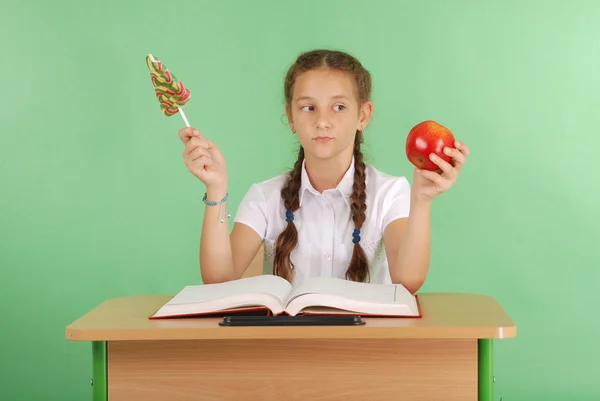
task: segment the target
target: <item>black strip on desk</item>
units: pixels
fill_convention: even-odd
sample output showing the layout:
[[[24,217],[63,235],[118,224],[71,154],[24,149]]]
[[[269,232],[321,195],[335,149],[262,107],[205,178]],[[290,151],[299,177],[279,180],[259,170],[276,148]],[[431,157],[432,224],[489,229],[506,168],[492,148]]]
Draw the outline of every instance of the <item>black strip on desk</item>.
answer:
[[[352,325],[364,325],[365,323],[360,316],[347,315],[337,316],[293,316],[281,315],[279,316],[225,316],[222,322],[219,323],[220,326],[308,326],[323,325],[327,326]]]

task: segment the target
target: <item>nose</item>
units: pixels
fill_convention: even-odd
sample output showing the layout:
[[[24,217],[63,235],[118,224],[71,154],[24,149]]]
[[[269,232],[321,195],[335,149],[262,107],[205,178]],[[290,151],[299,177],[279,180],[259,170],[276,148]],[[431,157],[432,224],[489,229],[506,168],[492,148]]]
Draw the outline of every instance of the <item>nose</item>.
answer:
[[[317,113],[316,124],[316,129],[329,129],[331,126],[330,116],[328,112],[325,110],[326,111],[321,111]]]

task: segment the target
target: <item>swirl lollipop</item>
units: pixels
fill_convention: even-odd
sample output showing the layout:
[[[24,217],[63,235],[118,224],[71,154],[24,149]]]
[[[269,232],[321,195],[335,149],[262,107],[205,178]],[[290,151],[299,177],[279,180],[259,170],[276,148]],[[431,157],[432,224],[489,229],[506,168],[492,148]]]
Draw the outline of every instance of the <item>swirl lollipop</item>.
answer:
[[[179,112],[187,126],[191,127],[182,109],[187,104],[191,97],[191,93],[166,67],[161,61],[155,59],[152,54],[148,54],[146,58],[147,64],[150,71],[151,79],[153,85],[155,89],[155,93],[160,105],[162,113],[166,116],[171,116]]]

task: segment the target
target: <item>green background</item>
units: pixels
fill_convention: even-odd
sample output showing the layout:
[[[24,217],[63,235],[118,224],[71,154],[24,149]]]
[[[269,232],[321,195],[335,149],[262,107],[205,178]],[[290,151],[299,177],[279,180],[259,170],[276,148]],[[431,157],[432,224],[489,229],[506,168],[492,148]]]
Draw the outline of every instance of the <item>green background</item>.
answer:
[[[378,1],[194,1],[12,2],[2,0],[0,16],[2,88],[0,115],[0,303],[1,319],[0,396],[3,400],[90,400],[91,345],[66,341],[64,327],[106,299],[126,295],[178,292],[184,285],[199,283],[198,244],[203,212],[203,186],[184,167],[177,132],[184,124],[180,116],[163,117],[155,100],[144,58],[152,52],[192,90],[192,99],[185,110],[190,122],[221,147],[228,161],[232,215],[250,185],[291,168],[297,147],[284,119],[282,76],[300,51],[326,46],[354,53],[373,74],[375,112],[366,134],[365,154],[369,162],[388,173],[413,177],[403,149],[406,134],[415,123],[431,118],[447,126],[473,150],[456,186],[435,201],[432,220],[433,249],[431,271],[423,290],[483,293],[495,297],[517,323],[518,337],[496,342],[496,400],[587,400],[600,398],[598,374],[600,324],[597,286],[600,279],[597,229],[600,222],[598,159],[600,114],[600,1],[558,1]]]

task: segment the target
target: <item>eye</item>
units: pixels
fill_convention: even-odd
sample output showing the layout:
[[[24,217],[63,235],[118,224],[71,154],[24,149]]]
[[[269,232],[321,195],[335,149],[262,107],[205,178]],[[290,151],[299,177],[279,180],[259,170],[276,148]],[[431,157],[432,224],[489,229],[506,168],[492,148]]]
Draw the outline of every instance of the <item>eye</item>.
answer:
[[[301,106],[301,110],[306,111],[312,111],[314,110],[313,106],[303,106],[302,108]]]
[[[334,106],[334,109],[340,107],[338,108],[342,108],[339,110],[335,110],[337,111],[341,111],[346,107],[343,105],[338,105]]]

